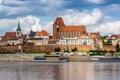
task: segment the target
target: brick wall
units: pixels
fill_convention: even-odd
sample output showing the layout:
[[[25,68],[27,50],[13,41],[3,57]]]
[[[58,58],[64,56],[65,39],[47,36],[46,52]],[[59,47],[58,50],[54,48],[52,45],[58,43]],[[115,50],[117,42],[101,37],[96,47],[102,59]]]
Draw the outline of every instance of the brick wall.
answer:
[[[0,52],[17,52],[18,50],[18,46],[4,46],[0,47]]]
[[[110,50],[116,51],[115,47],[113,46],[103,46],[103,50],[111,51]]]
[[[71,48],[72,50],[75,46],[78,50],[79,51],[88,51],[93,48],[90,46],[85,45],[81,46],[75,45],[77,46],[73,45],[66,46],[62,45],[63,46],[55,45],[51,45],[47,46],[48,45],[44,46],[22,46],[23,51],[26,52],[54,52],[54,49],[58,47],[60,48],[63,53],[65,47],[68,47],[71,52]],[[19,51],[18,46],[4,46],[0,47],[0,52],[18,52]]]

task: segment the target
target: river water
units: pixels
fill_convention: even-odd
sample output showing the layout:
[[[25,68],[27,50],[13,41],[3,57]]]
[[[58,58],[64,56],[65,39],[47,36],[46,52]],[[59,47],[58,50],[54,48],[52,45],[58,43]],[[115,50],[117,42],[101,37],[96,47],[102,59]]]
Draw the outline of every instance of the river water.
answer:
[[[120,80],[120,63],[118,62],[111,62],[113,63],[107,62],[71,62],[55,63],[49,63],[33,62],[0,62],[0,80]]]

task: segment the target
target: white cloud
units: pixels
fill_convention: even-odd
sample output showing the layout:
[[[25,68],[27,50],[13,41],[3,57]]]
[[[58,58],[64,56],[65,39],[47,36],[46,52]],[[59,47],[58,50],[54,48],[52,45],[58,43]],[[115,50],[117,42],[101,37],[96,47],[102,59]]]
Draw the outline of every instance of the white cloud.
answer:
[[[120,14],[120,9],[118,9],[120,6],[120,4],[113,4],[109,5],[104,8],[103,8],[105,12],[107,9],[107,12],[119,12]]]
[[[27,17],[22,17],[20,18],[21,26],[23,26],[23,32],[26,32],[31,30],[36,31],[40,31],[41,29],[41,25],[39,23],[40,19],[34,16],[25,16]]]
[[[31,30],[37,31],[41,30],[41,25],[39,23],[40,19],[35,17],[36,16],[32,16],[28,15],[30,16],[21,17],[13,19],[0,19],[0,25],[3,27],[0,27],[0,31],[1,30],[5,32],[11,32],[16,30],[17,24],[19,20],[20,22],[21,28],[23,33],[26,33]]]
[[[102,13],[100,9],[94,9],[90,12],[86,10],[85,10],[82,12],[77,11],[73,10],[66,11],[68,12],[66,14],[62,16],[64,20],[65,24],[70,25],[84,25],[88,26],[89,25],[93,25],[97,23],[102,17]]]
[[[25,16],[30,14],[37,15],[52,15],[57,13],[58,9],[59,8],[63,6],[64,4],[64,0],[56,0],[58,1],[52,0],[35,0],[37,1],[31,0],[24,0],[26,1],[18,0],[3,0],[3,3],[1,0],[2,6],[0,4],[0,8],[1,12],[4,12],[4,14],[1,14],[5,17],[7,17],[11,16],[15,17],[20,15],[21,17],[22,15]]]
[[[2,0],[0,0],[0,5],[2,2]]]
[[[53,22],[48,22],[50,23],[46,23],[44,27],[44,28],[41,29],[48,31],[46,32],[48,32],[52,34],[53,32]]]
[[[17,0],[3,0],[3,2],[2,0],[3,4],[10,5],[10,4],[15,5],[22,5],[26,3],[25,1],[23,4],[23,1]]]
[[[88,2],[96,4],[101,4],[105,2],[105,0],[87,0]]]
[[[10,30],[14,30],[13,29],[12,27],[16,25],[17,26],[16,24],[17,22],[16,23],[17,19],[0,19],[0,26],[1,24],[0,30],[4,29],[2,30],[9,28]],[[10,26],[11,25],[13,26]]]
[[[105,12],[100,9],[94,9],[90,11],[86,10],[82,11],[83,12],[73,10],[69,10],[62,16],[66,25],[85,25],[87,29],[87,32],[99,32],[103,35],[108,35],[106,34],[110,35],[108,34],[120,33],[120,20],[116,20],[114,16],[114,18],[111,16],[104,13]]]
[[[22,7],[14,7],[8,6],[0,5],[0,11],[2,12],[6,12],[2,15],[4,16],[8,16],[21,14],[25,13],[26,10],[27,12],[30,11],[31,11],[31,9],[27,7],[22,6],[24,7],[20,6]]]
[[[35,23],[32,27],[31,25],[33,31],[40,31],[41,29],[41,25],[39,23],[40,20],[37,18],[35,18]]]
[[[103,34],[113,34],[120,33],[120,21],[114,21],[110,22],[104,23],[99,26],[95,28],[94,27],[94,31],[98,31]]]

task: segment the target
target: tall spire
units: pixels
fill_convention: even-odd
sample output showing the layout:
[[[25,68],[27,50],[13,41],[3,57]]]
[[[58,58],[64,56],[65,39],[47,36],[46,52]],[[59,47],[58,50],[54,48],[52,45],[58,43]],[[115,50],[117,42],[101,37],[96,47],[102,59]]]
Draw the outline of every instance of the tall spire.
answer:
[[[18,22],[18,25],[16,31],[21,31],[20,24],[20,22]]]

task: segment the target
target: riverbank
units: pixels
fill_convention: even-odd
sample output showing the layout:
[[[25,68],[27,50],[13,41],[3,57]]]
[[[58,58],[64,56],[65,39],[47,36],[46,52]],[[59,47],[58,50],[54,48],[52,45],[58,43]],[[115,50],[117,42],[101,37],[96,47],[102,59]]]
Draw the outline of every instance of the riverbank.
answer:
[[[41,56],[45,54],[0,54],[0,61],[34,61],[34,57],[37,56]],[[76,61],[74,62],[81,61],[91,61],[91,56],[77,56],[73,55],[75,56],[68,56],[69,61]]]
[[[35,55],[29,54],[0,54],[0,61],[33,61]]]

